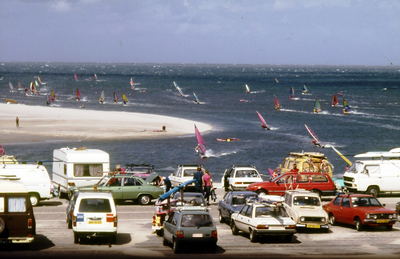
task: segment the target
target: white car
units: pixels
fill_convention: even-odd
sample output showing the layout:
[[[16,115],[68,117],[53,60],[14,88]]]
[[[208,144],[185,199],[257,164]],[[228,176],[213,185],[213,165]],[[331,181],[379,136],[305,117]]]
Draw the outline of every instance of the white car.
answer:
[[[231,229],[233,235],[237,235],[241,231],[249,234],[250,242],[255,242],[259,236],[272,235],[283,236],[286,242],[291,242],[294,233],[296,233],[296,223],[290,218],[285,209],[280,202],[263,202],[263,200],[254,198],[252,202],[248,201],[246,205],[238,212],[233,213],[231,216]]]
[[[233,165],[230,169],[226,169],[221,180],[221,184],[225,189],[225,191],[232,190],[232,191],[241,190],[246,190],[247,186],[251,184],[264,181],[261,177],[258,171],[255,166],[237,166]]]
[[[168,177],[171,182],[172,187],[176,187],[183,183],[193,179],[194,175],[197,171],[198,165],[178,165],[178,167],[173,174],[172,174]],[[191,185],[186,186],[186,188],[194,188],[194,183],[190,184]],[[204,174],[204,169],[201,165],[202,171]]]
[[[112,194],[112,192],[106,191],[94,191],[80,191],[75,203],[72,219],[72,226],[74,234],[74,243],[79,243],[82,238],[90,236],[93,237],[106,237],[110,238],[110,243],[116,243],[117,227],[117,213],[116,208]]]
[[[327,232],[329,229],[328,220],[328,216],[322,207],[321,200],[318,194],[309,191],[303,190],[289,190],[285,192],[285,199],[284,206],[289,215],[296,223],[297,228],[310,229],[323,229]]]

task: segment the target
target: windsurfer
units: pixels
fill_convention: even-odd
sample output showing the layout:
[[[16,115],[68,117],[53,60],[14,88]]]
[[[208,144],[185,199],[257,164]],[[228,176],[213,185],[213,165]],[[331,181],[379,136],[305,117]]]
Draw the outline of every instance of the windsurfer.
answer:
[[[322,144],[316,141],[317,140],[312,140],[312,143],[316,146],[320,146],[318,147],[324,148],[324,145],[320,145]]]
[[[265,129],[270,130],[266,125],[262,124],[261,127]]]

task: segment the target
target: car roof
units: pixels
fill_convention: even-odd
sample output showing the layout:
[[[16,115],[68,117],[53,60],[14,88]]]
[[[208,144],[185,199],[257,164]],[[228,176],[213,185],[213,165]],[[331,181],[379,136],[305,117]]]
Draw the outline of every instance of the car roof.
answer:
[[[77,198],[111,198],[109,197],[113,198],[112,193],[111,191],[79,191],[79,197]]]
[[[21,182],[18,180],[1,179],[0,182],[0,187],[1,193],[28,193],[26,186]]]
[[[349,194],[341,193],[343,194],[339,194],[339,196],[344,197],[375,197],[375,196],[368,194]]]
[[[178,213],[187,214],[210,214],[207,208],[206,207],[194,206],[192,207],[182,207],[178,208],[175,210],[174,211]]]
[[[286,193],[295,194],[307,195],[312,196],[318,196],[318,197],[320,196],[316,193],[310,191],[304,190],[286,190]]]
[[[191,197],[204,196],[201,193],[195,192],[184,192],[183,195],[185,197]],[[177,196],[181,196],[181,193],[180,192],[176,192],[174,195],[174,197]]]
[[[256,192],[250,191],[229,191],[233,194],[231,195],[242,195],[240,194],[249,195],[255,195],[259,196],[258,195]]]

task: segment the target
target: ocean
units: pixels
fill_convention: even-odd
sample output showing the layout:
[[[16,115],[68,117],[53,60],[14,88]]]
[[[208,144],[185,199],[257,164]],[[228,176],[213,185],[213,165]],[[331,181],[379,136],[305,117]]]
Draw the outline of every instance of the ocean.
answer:
[[[209,170],[215,182],[219,182],[225,169],[233,165],[255,165],[261,173],[265,174],[264,179],[268,179],[268,168],[275,169],[292,152],[310,151],[324,153],[334,167],[334,176],[341,178],[347,164],[330,148],[318,148],[312,144],[312,139],[304,125],[308,125],[323,143],[332,145],[353,162],[354,155],[369,151],[387,151],[400,145],[400,67],[298,66],[220,64],[222,65],[190,64],[46,63],[0,63],[0,100],[12,99],[21,104],[46,107],[46,97],[53,90],[58,98],[51,105],[57,107],[79,108],[82,103],[75,100],[76,89],[80,89],[85,109],[147,113],[172,116],[211,124],[214,129],[208,133],[199,129],[207,146],[209,158],[203,160],[194,152],[197,142],[194,133],[183,136],[164,139],[121,140],[103,141],[50,141],[42,143],[28,143],[2,144],[7,154],[17,156],[20,161],[43,161],[51,175],[53,150],[63,147],[83,147],[100,149],[109,153],[112,169],[118,164],[152,164],[160,175],[170,175],[179,164],[201,164]],[[24,91],[9,91],[9,81],[16,90],[18,79],[25,88],[38,77],[42,80],[39,96],[25,96]],[[120,98],[124,92],[129,99],[128,105],[114,104],[113,99],[114,90]],[[263,116],[271,130],[262,129],[256,110]],[[316,98],[320,100],[322,112],[314,114],[313,109]],[[342,114],[343,98],[347,101],[351,109],[349,114]],[[331,101],[334,94],[338,97],[339,107],[331,107]],[[275,111],[274,97],[279,99],[282,111]],[[187,97],[181,97],[173,84],[174,80]],[[238,141],[222,142],[216,138],[238,138]],[[103,90],[105,94],[105,104],[99,104],[99,97]],[[288,99],[292,86],[295,94],[293,99]],[[193,93],[199,98],[200,104],[195,104]],[[135,90],[131,89],[130,78],[135,82]],[[304,83],[309,91],[302,94]],[[249,85],[250,93],[246,93],[245,84]],[[94,81],[94,73],[99,80]],[[74,77],[76,73],[78,82]]]

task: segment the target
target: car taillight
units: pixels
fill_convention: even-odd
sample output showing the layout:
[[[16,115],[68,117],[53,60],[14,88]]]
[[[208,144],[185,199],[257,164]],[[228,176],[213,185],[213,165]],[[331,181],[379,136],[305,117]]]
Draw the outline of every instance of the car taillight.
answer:
[[[235,184],[244,184],[241,182],[235,182]]]
[[[106,214],[106,222],[111,223],[109,222],[114,222],[114,215],[112,214]]]
[[[68,186],[72,186],[71,187],[75,186],[75,183],[71,182],[68,182]]]
[[[211,237],[213,238],[217,238],[217,230],[213,230],[211,233]]]
[[[114,221],[114,227],[117,227],[118,220],[117,219],[117,215],[115,215],[113,219]]]
[[[257,225],[257,229],[269,229],[269,227],[265,225]]]
[[[296,225],[287,225],[286,224],[285,229],[295,229],[296,227]]]
[[[73,226],[76,227],[77,223],[76,224],[77,218],[74,214],[72,217]]]
[[[184,236],[184,232],[182,231],[177,231],[176,236],[177,234],[177,238],[183,238]]]
[[[33,221],[30,217],[28,220],[28,228],[31,229],[33,225]]]

